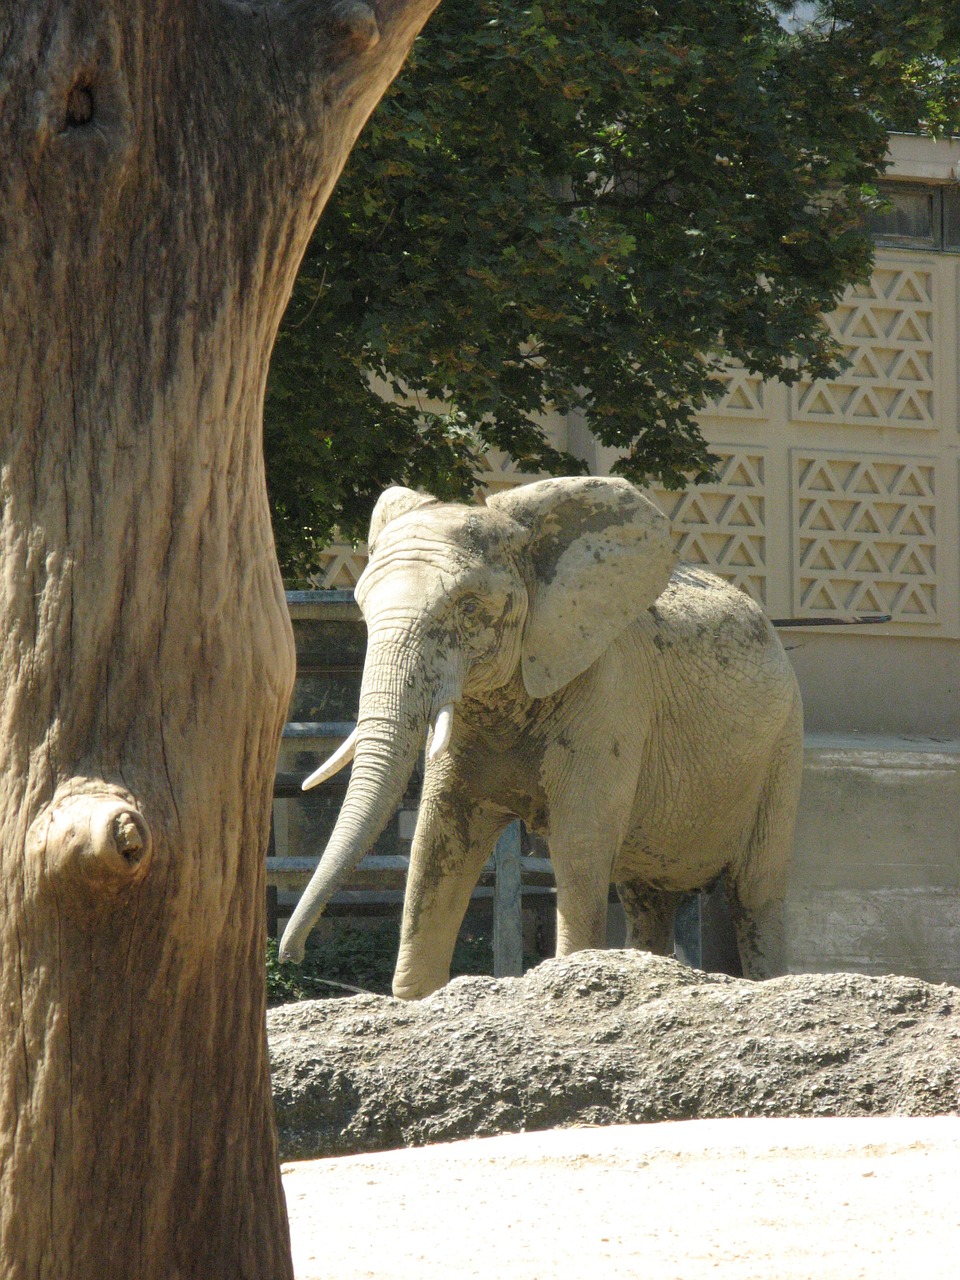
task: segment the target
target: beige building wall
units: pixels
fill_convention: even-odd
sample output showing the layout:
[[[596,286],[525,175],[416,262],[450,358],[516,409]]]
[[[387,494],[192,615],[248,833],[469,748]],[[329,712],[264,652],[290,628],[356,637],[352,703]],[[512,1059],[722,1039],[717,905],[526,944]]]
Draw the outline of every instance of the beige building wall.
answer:
[[[881,246],[870,282],[850,288],[829,321],[851,365],[831,382],[767,383],[732,368],[722,398],[700,417],[704,434],[722,459],[719,482],[680,493],[652,493],[671,517],[681,558],[709,567],[745,589],[775,619],[818,618],[828,625],[781,631],[802,687],[807,733],[806,766],[788,918],[791,967],[796,971],[849,970],[902,973],[960,983],[960,402],[960,253]],[[890,178],[944,190],[960,175],[960,142],[893,137]],[[615,460],[574,418],[549,422],[552,439],[586,460],[594,474],[607,474]],[[332,547],[321,586],[352,587],[364,563],[364,548]],[[530,480],[493,455],[487,458],[486,488],[495,489]],[[875,626],[836,625],[862,614],[890,614],[891,621]]]

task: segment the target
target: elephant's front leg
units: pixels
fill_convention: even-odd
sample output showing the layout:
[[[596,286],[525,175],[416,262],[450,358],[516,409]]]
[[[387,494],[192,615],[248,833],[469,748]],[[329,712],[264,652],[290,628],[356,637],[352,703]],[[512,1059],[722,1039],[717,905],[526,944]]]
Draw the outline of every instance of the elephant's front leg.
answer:
[[[563,956],[579,950],[605,948],[609,889],[616,848],[611,836],[616,827],[615,821],[583,823],[582,812],[578,821],[558,822],[556,836],[551,833],[550,847],[557,892],[557,956]]]
[[[480,808],[460,787],[441,785],[440,779],[432,780],[428,770],[412,849],[404,904],[399,953],[393,983],[394,996],[404,999],[422,998],[445,984],[449,978],[450,964],[459,929],[481,871],[511,817]]]

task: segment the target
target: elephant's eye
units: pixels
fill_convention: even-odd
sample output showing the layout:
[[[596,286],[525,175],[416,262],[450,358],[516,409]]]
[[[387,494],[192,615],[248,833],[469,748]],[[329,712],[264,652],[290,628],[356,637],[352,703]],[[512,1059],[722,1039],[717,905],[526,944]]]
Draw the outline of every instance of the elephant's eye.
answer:
[[[477,597],[465,597],[458,606],[458,614],[460,622],[468,629],[474,629],[484,621],[484,612],[482,603]]]

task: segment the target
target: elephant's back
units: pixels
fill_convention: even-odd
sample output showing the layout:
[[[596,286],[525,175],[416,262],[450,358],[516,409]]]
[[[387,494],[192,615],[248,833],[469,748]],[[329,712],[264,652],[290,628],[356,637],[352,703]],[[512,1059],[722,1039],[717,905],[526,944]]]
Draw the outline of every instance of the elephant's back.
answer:
[[[788,722],[795,718],[800,697],[794,672],[775,630],[761,608],[743,591],[706,570],[683,564],[674,571],[670,583],[635,628],[659,701],[658,722],[663,736],[708,741],[719,732],[729,751],[752,755],[772,748]],[[691,744],[672,743],[678,754],[691,753]],[[722,753],[712,743],[706,748],[711,759]]]
[[[734,646],[739,650],[772,647],[781,648],[772,626],[760,607],[740,589],[714,574],[697,566],[680,564],[673,571],[668,586],[647,612],[655,630],[662,630],[667,638],[702,642],[715,650]]]

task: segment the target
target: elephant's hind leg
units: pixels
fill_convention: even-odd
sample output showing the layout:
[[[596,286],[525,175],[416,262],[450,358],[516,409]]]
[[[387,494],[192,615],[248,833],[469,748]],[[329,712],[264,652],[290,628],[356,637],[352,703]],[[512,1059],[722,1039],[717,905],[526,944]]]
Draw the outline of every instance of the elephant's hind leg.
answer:
[[[646,950],[658,955],[672,956],[674,949],[674,920],[677,909],[684,895],[678,892],[657,889],[642,881],[616,883],[617,892],[623,906],[627,921],[626,946]]]
[[[786,970],[783,910],[788,885],[803,763],[802,726],[798,724],[799,703],[796,715],[772,759],[759,804],[756,821],[741,864],[729,869],[725,877],[744,976],[756,980],[779,976]]]
[[[782,975],[785,970],[785,959],[783,913],[783,898],[771,899],[759,906],[750,908],[743,906],[732,891],[730,895],[731,906],[739,953],[744,977],[753,980],[762,980]]]

